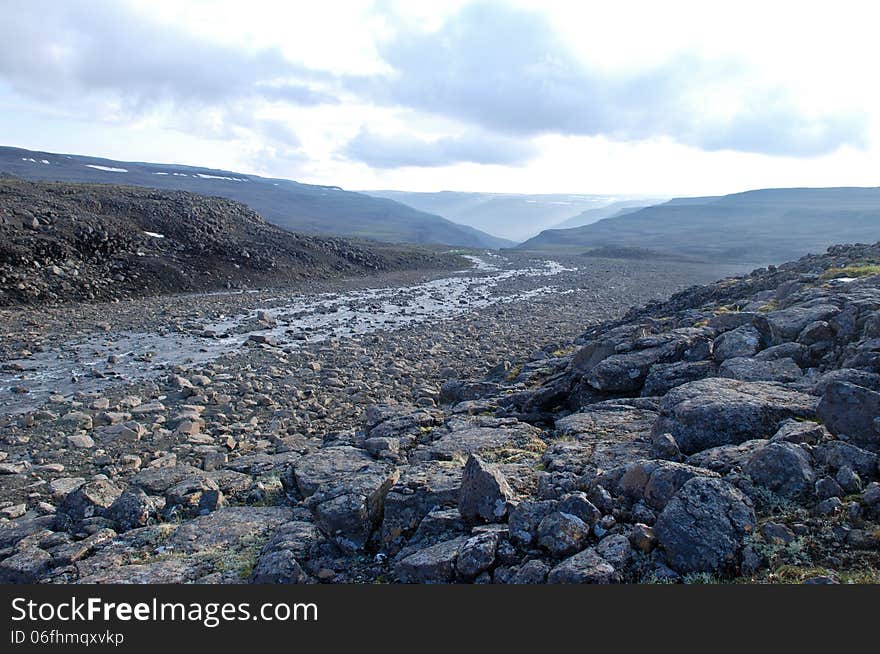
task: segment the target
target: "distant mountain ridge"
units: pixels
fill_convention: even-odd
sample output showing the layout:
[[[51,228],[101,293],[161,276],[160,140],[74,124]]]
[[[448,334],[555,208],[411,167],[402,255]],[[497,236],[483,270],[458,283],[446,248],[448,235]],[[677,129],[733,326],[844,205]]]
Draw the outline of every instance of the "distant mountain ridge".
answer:
[[[581,252],[598,247],[635,247],[707,260],[766,264],[796,258],[807,253],[818,253],[835,243],[874,242],[880,239],[880,188],[838,187],[821,188],[761,189],[723,196],[696,198],[679,198],[576,228],[547,230],[517,247],[524,250]]]
[[[626,200],[614,202],[602,207],[586,210],[581,213],[555,225],[553,229],[566,229],[588,225],[605,218],[613,217],[633,212],[639,209],[661,203],[667,200],[662,199],[638,199],[636,200]]]
[[[523,241],[584,211],[603,207],[614,201],[614,197],[603,195],[577,194],[528,194],[444,191],[436,192],[414,192],[390,190],[366,190],[368,194],[401,202],[419,210],[440,215],[452,221],[517,241]]]
[[[269,178],[203,167],[139,162],[126,162],[94,157],[43,152],[0,146],[0,170],[28,180],[132,185],[167,190],[180,190],[221,197],[245,203],[271,223],[292,231],[373,239],[378,241],[424,244],[430,243],[479,248],[511,247],[514,243],[391,200],[343,190],[339,187],[303,184],[290,180]]]

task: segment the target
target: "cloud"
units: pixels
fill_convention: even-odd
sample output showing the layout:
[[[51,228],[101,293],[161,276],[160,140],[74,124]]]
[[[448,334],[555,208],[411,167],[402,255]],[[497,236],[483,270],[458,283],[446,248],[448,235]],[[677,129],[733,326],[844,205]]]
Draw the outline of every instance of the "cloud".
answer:
[[[200,38],[172,25],[167,25],[138,14],[122,3],[98,3],[75,0],[60,2],[46,0],[12,1],[4,4],[3,19],[0,23],[0,77],[19,93],[45,101],[62,101],[91,93],[108,94],[122,99],[132,113],[142,113],[160,102],[197,103],[218,103],[241,97],[258,96],[306,105],[314,105],[331,99],[330,95],[310,88],[309,83],[332,79],[327,74],[314,71],[286,60],[277,46],[250,51]]]
[[[406,135],[383,136],[364,128],[355,138],[348,142],[342,152],[345,157],[365,163],[371,167],[384,169],[406,167],[439,167],[464,162],[483,164],[512,165],[523,164],[538,154],[537,149],[528,139],[513,139],[484,132],[472,132],[459,136],[428,140]]]
[[[469,4],[434,31],[400,30],[380,46],[379,52],[395,72],[383,78],[348,79],[349,86],[381,103],[414,109],[519,137],[551,133],[580,136],[602,136],[625,141],[663,138],[709,150],[726,149],[782,155],[807,156],[830,152],[845,144],[861,146],[867,143],[868,117],[862,112],[812,116],[778,85],[757,83],[758,73],[736,62],[681,55],[634,74],[612,74],[589,68],[564,46],[545,14],[498,3]]]

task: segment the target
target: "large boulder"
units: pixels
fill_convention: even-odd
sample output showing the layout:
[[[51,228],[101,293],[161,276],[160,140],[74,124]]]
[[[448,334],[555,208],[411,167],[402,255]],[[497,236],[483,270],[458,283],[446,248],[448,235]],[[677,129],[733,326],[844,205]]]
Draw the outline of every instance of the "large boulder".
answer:
[[[436,507],[457,507],[462,477],[462,467],[460,463],[449,461],[429,461],[405,466],[402,470],[401,474],[386,496],[381,531],[381,541],[386,548],[398,545],[415,531],[424,517]]]
[[[498,522],[507,516],[511,500],[515,499],[515,494],[503,474],[496,466],[486,463],[479,457],[471,454],[464,468],[458,507],[461,514],[466,520],[477,521]]]
[[[394,567],[394,573],[398,580],[404,583],[448,583],[454,580],[456,563],[460,548],[469,540],[464,535],[450,540],[443,541],[411,553],[397,561]]]
[[[619,491],[633,501],[642,500],[651,507],[658,510],[662,510],[679,489],[692,478],[699,476],[715,477],[717,474],[708,470],[681,463],[657,460],[645,460],[635,462],[626,466],[617,485]]]
[[[105,517],[113,504],[123,491],[114,483],[105,477],[99,476],[75,489],[63,499],[58,508],[58,513],[75,522],[94,517]]]
[[[834,382],[827,386],[817,409],[817,414],[831,432],[837,436],[845,435],[850,442],[874,450],[880,450],[880,432],[874,420],[880,415],[880,393],[846,382]]]
[[[646,378],[640,396],[647,397],[662,396],[672,389],[683,384],[712,376],[715,372],[715,365],[710,361],[700,361],[694,362],[683,361],[669,364],[657,364],[652,366]]]
[[[373,531],[381,521],[386,495],[399,477],[399,473],[392,465],[372,459],[365,451],[350,446],[324,447],[316,452],[302,457],[293,464],[293,478],[297,488],[314,514],[317,526],[346,550],[354,551],[363,549]]]
[[[750,500],[736,488],[720,479],[704,477],[695,477],[686,483],[669,502],[659,516],[654,527],[654,531],[671,567],[680,573],[708,572],[715,573],[735,568],[744,538],[755,529],[756,517]]]
[[[710,348],[708,340],[702,333],[677,334],[673,333],[664,338],[659,338],[660,344],[633,351],[612,355],[604,359],[592,368],[585,377],[588,384],[595,389],[603,392],[624,393],[637,391],[641,389],[652,366],[656,364],[685,360],[694,361],[707,358]]]
[[[816,476],[810,456],[801,446],[785,441],[769,442],[754,452],[744,466],[744,470],[754,482],[778,494],[787,496],[804,493],[813,487]]]
[[[716,361],[722,362],[728,359],[742,357],[753,357],[761,349],[762,335],[752,324],[746,324],[726,332],[717,337],[713,343],[713,355]]]
[[[840,309],[835,305],[822,303],[809,306],[795,306],[766,313],[763,318],[773,345],[796,340],[807,325],[819,321],[827,321],[840,313]]]
[[[772,360],[763,360],[737,357],[726,360],[720,365],[718,373],[720,377],[730,378],[744,381],[795,382],[803,376],[803,371],[793,359],[783,358]]]
[[[720,445],[740,443],[757,438],[768,438],[774,434],[782,421],[794,417],[810,418],[814,415],[816,398],[768,382],[745,382],[722,378],[711,378],[686,384],[670,391],[662,400],[659,415],[652,429],[654,436],[671,432],[683,453],[689,454]]]

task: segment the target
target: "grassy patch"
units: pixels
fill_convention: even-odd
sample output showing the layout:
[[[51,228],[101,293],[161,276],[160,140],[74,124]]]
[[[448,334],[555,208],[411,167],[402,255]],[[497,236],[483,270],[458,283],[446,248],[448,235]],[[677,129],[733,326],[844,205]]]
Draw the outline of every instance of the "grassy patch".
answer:
[[[880,265],[869,263],[858,263],[846,267],[838,268],[830,268],[823,272],[820,277],[824,280],[834,279],[844,277],[856,278],[876,275],[880,274]]]

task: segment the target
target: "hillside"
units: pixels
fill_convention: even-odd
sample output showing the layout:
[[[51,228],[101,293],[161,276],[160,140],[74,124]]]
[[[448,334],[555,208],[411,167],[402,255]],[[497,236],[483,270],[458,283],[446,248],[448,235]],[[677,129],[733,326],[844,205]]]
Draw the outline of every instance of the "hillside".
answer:
[[[444,191],[433,193],[424,193],[386,190],[364,191],[371,195],[398,201],[423,211],[440,215],[453,221],[516,241],[522,241],[535,235],[543,229],[552,227],[576,214],[605,205],[612,199],[607,196],[574,194],[532,194],[484,193]]]
[[[0,147],[0,170],[28,180],[116,184],[185,191],[222,197],[244,203],[272,223],[291,231],[375,239],[389,242],[432,243],[467,247],[492,248],[507,246],[511,243],[474,229],[387,199],[346,191],[338,187],[302,184],[291,180],[267,178],[215,169],[167,164],[123,162],[93,157],[37,152],[16,148]]]
[[[566,230],[547,230],[519,246],[523,250],[548,251],[576,251],[605,246],[637,247],[713,261],[772,263],[823,250],[836,242],[873,242],[880,238],[880,188],[834,188],[764,189],[718,197],[677,199],[622,215],[604,219],[590,225]]]
[[[237,202],[179,191],[163,191],[133,187],[32,182],[0,177],[0,305],[81,300],[105,300],[170,292],[277,285],[297,280],[361,274],[394,269],[452,267],[460,264],[456,257],[409,246],[395,246],[292,233],[264,221],[257,213]]]
[[[602,207],[591,209],[587,209],[579,214],[554,225],[554,229],[566,229],[588,225],[603,219],[623,215],[627,213],[631,213],[639,209],[661,203],[664,200],[635,199],[637,200],[627,200],[615,202]]]

